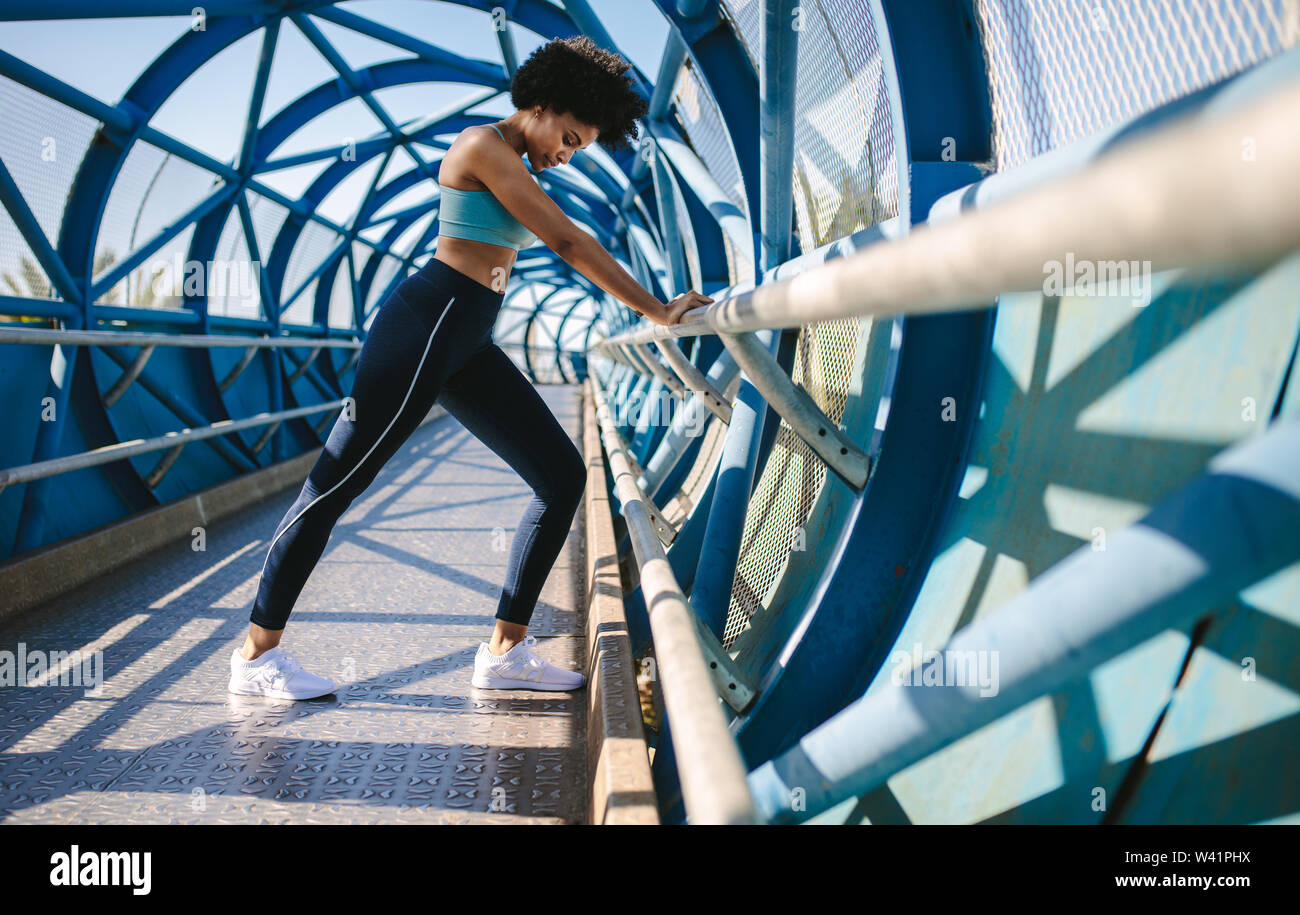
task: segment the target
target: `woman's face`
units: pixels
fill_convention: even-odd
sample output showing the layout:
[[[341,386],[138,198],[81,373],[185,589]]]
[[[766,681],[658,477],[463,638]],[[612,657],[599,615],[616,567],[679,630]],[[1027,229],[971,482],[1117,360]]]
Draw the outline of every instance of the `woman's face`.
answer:
[[[598,129],[577,119],[570,113],[556,114],[550,107],[534,109],[536,116],[529,121],[525,136],[529,163],[536,172],[568,162],[576,150],[590,145],[597,137]]]

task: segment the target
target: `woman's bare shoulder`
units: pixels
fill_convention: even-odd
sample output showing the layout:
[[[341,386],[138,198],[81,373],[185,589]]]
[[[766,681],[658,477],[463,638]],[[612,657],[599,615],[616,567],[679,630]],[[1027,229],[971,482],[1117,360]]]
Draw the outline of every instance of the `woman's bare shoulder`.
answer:
[[[486,185],[475,176],[471,163],[475,161],[474,150],[490,138],[500,140],[489,125],[475,125],[463,129],[457,136],[444,154],[439,166],[438,176],[439,184],[462,190],[487,190]]]

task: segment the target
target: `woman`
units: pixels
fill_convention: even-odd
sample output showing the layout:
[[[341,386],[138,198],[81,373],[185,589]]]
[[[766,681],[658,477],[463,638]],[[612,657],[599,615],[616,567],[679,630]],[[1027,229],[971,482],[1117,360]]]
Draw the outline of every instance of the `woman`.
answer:
[[[601,288],[656,324],[675,324],[686,310],[710,303],[712,299],[690,291],[666,305],[637,283],[594,238],[575,225],[536,183],[520,158],[527,155],[533,173],[568,162],[575,152],[598,140],[616,150],[638,135],[636,121],[648,108],[625,75],[630,64],[583,37],[548,42],[518,68],[510,90],[516,112],[500,122],[464,129],[440,162],[441,207],[435,255],[422,269],[402,281],[380,307],[362,348],[352,388],[353,408],[340,414],[298,497],[277,527],[265,560],[245,642],[232,654],[229,690],[237,693],[306,700],[335,691],[335,683],[310,673],[279,646],[290,611],[323,552],[335,523],[438,401],[531,485],[534,495],[515,534],[491,639],[479,645],[472,681],[476,688],[570,690],[584,685],[585,675],[544,662],[526,631],[539,593],[567,535],[587,482],[585,461],[531,384],[491,338],[516,250],[539,240]]]

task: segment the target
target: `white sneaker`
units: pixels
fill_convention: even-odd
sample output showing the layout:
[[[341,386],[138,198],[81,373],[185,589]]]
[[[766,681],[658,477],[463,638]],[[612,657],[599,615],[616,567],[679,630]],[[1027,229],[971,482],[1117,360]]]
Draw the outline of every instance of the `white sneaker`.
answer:
[[[277,646],[252,661],[245,660],[237,649],[232,653],[229,691],[233,693],[295,700],[315,698],[332,693],[337,689],[337,685],[331,681],[305,671],[298,661],[281,648]]]
[[[479,688],[563,691],[578,689],[586,682],[585,674],[558,667],[538,656],[534,650],[537,640],[533,635],[528,635],[502,656],[492,653],[487,642],[480,643],[476,657],[472,685]]]

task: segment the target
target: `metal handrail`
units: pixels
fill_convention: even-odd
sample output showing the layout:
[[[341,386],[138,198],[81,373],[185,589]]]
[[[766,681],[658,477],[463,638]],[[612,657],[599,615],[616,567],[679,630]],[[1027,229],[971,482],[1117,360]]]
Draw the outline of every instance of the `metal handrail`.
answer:
[[[640,567],[640,580],[656,650],[656,661],[662,687],[666,712],[673,729],[673,743],[686,813],[693,824],[749,824],[758,822],[748,785],[746,767],[726,721],[700,645],[695,616],[669,564],[624,447],[614,425],[610,409],[598,377],[593,373],[588,376],[608,460],[634,552]]]
[[[357,349],[363,345],[363,341],[307,337],[273,337],[200,334],[174,334],[88,330],[65,330],[45,328],[0,328],[0,343],[112,346],[172,346],[194,348],[222,347],[291,348],[315,347]]]
[[[305,373],[323,348],[360,350],[364,341],[314,338],[264,337],[226,335],[170,334],[87,330],[0,328],[0,343],[111,347],[140,346],[141,351],[104,396],[105,405],[112,407],[138,378],[156,346],[191,348],[226,347],[245,348],[246,354],[217,385],[224,393],[250,363],[257,350],[272,348],[311,348],[311,353],[288,379],[291,385]],[[0,491],[10,484],[22,483],[159,450],[169,450],[145,479],[150,488],[156,487],[178,457],[185,444],[244,429],[266,425],[270,428],[253,444],[253,452],[260,451],[284,420],[330,410],[347,402],[347,398],[236,420],[222,420],[205,427],[186,429],[143,440],[123,443],[0,470]],[[319,435],[325,423],[315,429]]]
[[[665,359],[686,385],[700,398],[702,403],[724,423],[729,424],[731,419],[731,405],[725,397],[671,340],[661,340],[656,342]]]
[[[347,397],[333,402],[269,413],[258,414],[243,419],[218,421],[206,427],[179,430],[149,439],[114,444],[85,452],[0,470],[0,490],[9,485],[28,482],[70,471],[112,462],[140,454],[178,447],[192,441],[205,439],[234,432],[341,407],[347,402]]]
[[[1185,268],[1207,274],[1239,267],[1264,265],[1300,247],[1300,175],[1284,151],[1300,151],[1300,81],[1292,81],[1234,115],[1208,121],[1186,118],[1136,140],[1061,180],[947,221],[923,224],[906,237],[869,246],[856,253],[815,266],[786,280],[715,293],[715,303],[686,313],[679,324],[641,326],[596,343],[602,352],[624,352],[635,369],[647,343],[666,343],[677,338],[717,333],[770,404],[835,474],[856,490],[863,488],[872,462],[747,335],[757,329],[794,327],[834,320],[987,308],[1006,292],[1043,288],[1048,264],[1069,259],[1143,265],[1145,271]],[[1242,135],[1279,152],[1241,166],[1239,143]],[[657,364],[645,367],[658,375],[665,369]]]
[[[1207,275],[1240,267],[1264,265],[1300,247],[1300,175],[1293,158],[1300,149],[1300,85],[1289,83],[1235,114],[1211,121],[1183,120],[1134,140],[1059,181],[938,224],[921,224],[900,240],[881,242],[786,279],[731,293],[715,292],[715,303],[686,313],[679,324],[643,326],[605,339],[609,345],[644,344],[666,338],[743,332],[860,317],[927,314],[986,308],[1006,292],[1042,289],[1046,264],[1073,254],[1076,260],[1149,262],[1153,271],[1185,267]],[[1239,144],[1245,135],[1273,153],[1243,166]]]

